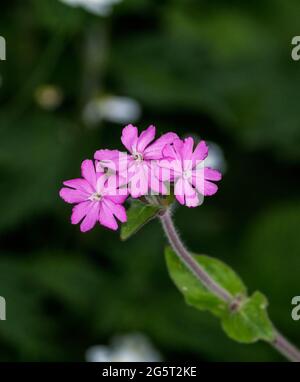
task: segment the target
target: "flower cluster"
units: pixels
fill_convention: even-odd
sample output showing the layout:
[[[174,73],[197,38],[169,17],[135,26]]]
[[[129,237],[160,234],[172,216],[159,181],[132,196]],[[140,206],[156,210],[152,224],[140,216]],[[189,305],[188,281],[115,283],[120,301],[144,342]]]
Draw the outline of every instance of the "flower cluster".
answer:
[[[61,198],[68,203],[74,204],[71,220],[72,224],[77,224],[81,222],[80,228],[82,232],[90,231],[97,222],[104,226],[113,230],[118,230],[117,220],[123,223],[127,220],[126,211],[123,205],[127,197],[137,198],[154,195],[167,195],[172,191],[178,202],[189,207],[195,207],[201,204],[204,196],[212,195],[216,193],[218,189],[217,185],[212,182],[221,180],[221,174],[216,170],[204,166],[204,161],[208,154],[208,147],[203,140],[195,148],[193,138],[189,137],[182,140],[173,132],[167,133],[155,140],[156,130],[154,126],[150,126],[140,134],[135,126],[129,125],[122,130],[121,140],[127,151],[123,152],[116,150],[98,150],[94,156],[94,160],[85,160],[81,167],[81,178],[64,181],[64,187],[60,191]]]

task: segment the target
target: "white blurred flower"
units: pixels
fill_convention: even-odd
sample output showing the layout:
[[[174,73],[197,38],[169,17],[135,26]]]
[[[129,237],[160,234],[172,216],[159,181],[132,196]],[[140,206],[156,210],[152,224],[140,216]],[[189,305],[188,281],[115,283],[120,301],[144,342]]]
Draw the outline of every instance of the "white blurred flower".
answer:
[[[97,15],[104,16],[108,16],[112,11],[113,4],[114,5],[119,3],[123,0],[59,0],[64,3],[74,7],[81,7],[90,12]]]
[[[133,99],[126,97],[108,96],[110,97],[99,98],[93,99],[87,103],[84,109],[83,114],[83,119],[86,123],[90,125],[94,125],[104,120],[115,123],[124,124],[131,122],[133,123],[140,118],[141,114],[141,108],[138,102]]]
[[[132,334],[114,338],[110,346],[94,346],[87,350],[86,355],[86,360],[89,362],[157,362],[162,360],[160,355],[145,336],[141,334],[136,333]]]
[[[213,142],[206,141],[208,142],[206,142],[209,148],[209,152],[208,156],[204,161],[204,166],[206,167],[210,167],[214,169],[218,170],[225,174],[227,167],[227,166],[223,151],[219,145]]]

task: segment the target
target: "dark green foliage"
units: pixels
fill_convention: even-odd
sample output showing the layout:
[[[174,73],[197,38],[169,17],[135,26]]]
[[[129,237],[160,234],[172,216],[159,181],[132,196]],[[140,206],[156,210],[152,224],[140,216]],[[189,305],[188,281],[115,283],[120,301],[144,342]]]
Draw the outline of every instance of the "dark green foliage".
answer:
[[[82,121],[82,110],[90,96],[111,94],[133,97],[141,104],[143,115],[138,124],[142,127],[155,122],[160,133],[174,129],[179,135],[192,134],[218,143],[224,151],[228,169],[216,196],[205,200],[204,205],[196,209],[180,208],[174,212],[176,223],[187,246],[196,252],[205,253],[231,264],[249,288],[249,296],[257,289],[268,297],[270,317],[275,324],[300,346],[299,323],[291,320],[291,298],[300,293],[299,195],[300,135],[299,93],[300,63],[291,61],[291,38],[299,33],[299,0],[272,0],[247,2],[215,0],[206,1],[192,0],[128,0],[115,7],[112,16],[107,19],[64,5],[59,0],[1,1],[0,34],[7,39],[7,62],[0,62],[1,87],[0,92],[0,293],[7,300],[7,321],[0,321],[0,360],[35,361],[84,360],[84,353],[89,346],[105,343],[115,334],[140,331],[147,334],[166,359],[191,359],[215,361],[263,361],[281,359],[267,344],[240,345],[225,337],[215,318],[187,306],[169,278],[163,255],[165,240],[158,223],[152,222],[126,242],[120,242],[118,234],[98,227],[88,234],[81,234],[78,227],[69,224],[71,208],[58,198],[62,180],[79,177],[81,160],[93,157],[94,151],[100,148],[120,148],[121,125],[102,121],[91,129]],[[42,110],[35,100],[37,87],[51,83],[63,90],[64,100],[55,111]],[[88,46],[95,32],[97,37],[90,52]]]

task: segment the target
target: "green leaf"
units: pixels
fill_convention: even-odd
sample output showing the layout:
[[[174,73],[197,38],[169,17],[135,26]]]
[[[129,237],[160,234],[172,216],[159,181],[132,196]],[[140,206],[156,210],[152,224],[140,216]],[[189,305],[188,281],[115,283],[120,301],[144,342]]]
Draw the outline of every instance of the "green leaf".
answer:
[[[168,269],[171,277],[175,284],[184,296],[187,304],[203,311],[209,311],[213,314],[221,319],[222,327],[229,337],[243,343],[253,343],[260,339],[270,341],[274,340],[275,332],[266,312],[267,302],[265,296],[258,292],[254,293],[251,298],[247,298],[247,291],[245,286],[237,274],[228,266],[219,260],[203,255],[195,255],[194,257],[198,264],[223,288],[232,295],[233,304],[228,304],[216,296],[205,287],[184,264],[171,248],[167,247],[165,253]]]
[[[121,230],[121,239],[126,240],[134,234],[144,226],[148,222],[154,218],[157,214],[160,211],[161,207],[157,206],[143,204],[142,202],[136,200],[132,202],[130,207],[127,213],[127,223],[123,224]]]
[[[268,302],[265,296],[259,292],[255,292],[251,297],[246,299],[246,301],[242,303],[237,312],[227,312],[222,321],[222,327],[229,337],[239,342],[246,343],[252,343],[262,339],[262,340],[271,341],[275,339],[275,335],[273,326],[269,319],[266,309]]]
[[[207,310],[217,316],[222,316],[227,310],[227,304],[206,289],[190,271],[184,264],[170,247],[167,247],[165,253],[168,269],[171,277],[175,284],[184,296],[187,303],[203,311]],[[240,278],[236,275],[234,271],[225,264],[219,260],[202,255],[194,256],[199,265],[216,281],[226,290],[235,296],[246,296],[246,288]]]

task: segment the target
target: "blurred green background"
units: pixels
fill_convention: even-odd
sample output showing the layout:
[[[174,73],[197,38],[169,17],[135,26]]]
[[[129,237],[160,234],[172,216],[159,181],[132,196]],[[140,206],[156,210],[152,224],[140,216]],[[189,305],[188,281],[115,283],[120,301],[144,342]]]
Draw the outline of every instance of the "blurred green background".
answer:
[[[142,128],[154,123],[160,133],[174,129],[179,135],[192,134],[217,144],[224,151],[226,172],[218,194],[196,209],[177,208],[175,219],[186,244],[195,251],[212,255],[230,264],[246,282],[250,292],[259,289],[269,297],[271,319],[291,339],[300,346],[300,323],[291,320],[291,298],[300,294],[300,247],[299,234],[300,212],[299,186],[300,152],[300,115],[299,104],[300,64],[291,60],[291,38],[300,34],[299,24],[300,4],[298,0],[254,0],[250,2],[231,0],[124,0],[112,7],[110,15],[96,14],[82,7],[73,7],[58,0],[1,0],[0,33],[7,40],[7,61],[0,62],[0,204],[0,293],[7,301],[7,321],[0,321],[0,361],[84,361],[87,348],[96,344],[108,344],[114,335],[138,332],[145,334],[166,360],[243,361],[274,361],[282,358],[266,344],[240,345],[226,338],[215,319],[187,306],[168,276],[163,255],[165,239],[157,222],[152,222],[127,242],[120,242],[117,234],[98,227],[88,234],[80,234],[79,227],[69,224],[71,208],[58,198],[62,180],[79,177],[81,160],[93,157],[94,151],[100,148],[121,148],[120,137],[122,126],[132,121]]]

